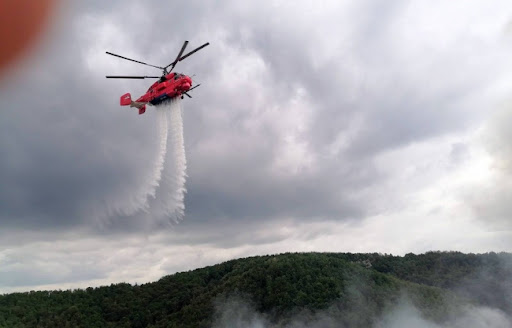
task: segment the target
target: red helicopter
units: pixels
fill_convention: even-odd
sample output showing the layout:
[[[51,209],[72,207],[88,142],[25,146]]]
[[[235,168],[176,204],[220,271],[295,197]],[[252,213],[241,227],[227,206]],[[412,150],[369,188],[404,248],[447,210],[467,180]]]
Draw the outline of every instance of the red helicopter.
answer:
[[[181,96],[182,100],[184,94],[190,98],[192,98],[187,92],[192,90],[201,84],[192,87],[192,79],[188,76],[178,73],[171,73],[178,62],[183,60],[196,52],[209,45],[208,42],[199,47],[182,56],[182,55],[189,41],[185,41],[175,60],[170,64],[164,67],[160,67],[118,55],[110,52],[106,52],[107,54],[131,61],[163,70],[162,76],[106,76],[106,78],[127,79],[134,79],[157,78],[159,79],[152,84],[145,94],[140,97],[135,101],[132,101],[130,93],[123,94],[120,99],[120,105],[125,106],[136,107],[139,111],[139,115],[145,112],[147,104],[156,105],[166,100]]]

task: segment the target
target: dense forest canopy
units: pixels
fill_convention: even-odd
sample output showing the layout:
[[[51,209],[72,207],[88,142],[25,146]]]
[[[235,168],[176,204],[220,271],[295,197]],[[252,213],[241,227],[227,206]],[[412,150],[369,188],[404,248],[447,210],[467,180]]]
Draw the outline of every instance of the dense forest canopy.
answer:
[[[134,286],[124,283],[95,288],[61,291],[34,291],[0,295],[0,327],[212,327],[226,311],[226,305],[235,302],[247,304],[267,322],[275,326],[286,326],[297,318],[306,323],[314,319],[318,312],[326,313],[342,327],[371,327],[384,315],[385,311],[405,298],[420,312],[421,317],[440,324],[460,314],[468,304],[498,309],[507,316],[512,316],[512,253],[465,254],[456,252],[429,252],[421,255],[410,254],[399,256],[375,253],[363,254],[339,253],[302,253],[260,256],[234,260],[212,266],[167,276],[155,282]]]

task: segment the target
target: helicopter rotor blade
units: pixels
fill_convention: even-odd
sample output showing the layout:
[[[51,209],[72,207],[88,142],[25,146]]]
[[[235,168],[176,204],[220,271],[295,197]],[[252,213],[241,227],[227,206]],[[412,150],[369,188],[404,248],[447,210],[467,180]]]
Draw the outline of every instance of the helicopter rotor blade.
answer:
[[[193,98],[186,92],[183,93],[190,98]],[[189,91],[190,91],[190,90],[189,89]]]
[[[183,56],[179,58],[179,61],[181,61],[198,51],[205,47],[209,45],[208,41],[207,43],[206,43],[199,47],[195,49]]]
[[[121,58],[127,60],[131,61],[145,65],[161,69],[163,69],[163,67],[156,66],[154,65],[148,64],[144,62],[139,61],[125,57],[109,52],[106,52],[107,54]]]
[[[137,79],[154,78],[160,78],[160,76],[106,76],[106,78],[123,79]]]
[[[197,84],[197,85],[189,89],[188,91],[190,91],[200,86],[200,84]]]
[[[165,69],[172,65],[172,66],[169,71],[170,73],[172,70],[175,66],[179,60],[184,51],[187,46],[189,41],[185,41],[182,47],[175,60],[164,68]]]

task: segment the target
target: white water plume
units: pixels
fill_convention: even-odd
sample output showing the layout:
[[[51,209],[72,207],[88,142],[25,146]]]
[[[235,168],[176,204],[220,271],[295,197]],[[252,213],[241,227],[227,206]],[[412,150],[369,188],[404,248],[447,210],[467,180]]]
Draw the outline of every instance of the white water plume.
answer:
[[[155,164],[151,186],[148,192],[147,196],[155,197],[156,193],[156,189],[160,183],[162,171],[164,167],[167,150],[168,136],[168,124],[167,111],[165,107],[156,107],[157,116],[158,124],[158,132],[160,139],[159,145],[160,145],[158,156]],[[146,211],[149,205],[146,200]]]
[[[139,187],[133,189],[131,195],[121,194],[114,195],[112,200],[106,202],[106,212],[102,215],[97,215],[100,225],[104,218],[119,216],[130,217],[142,214],[148,223],[166,223],[177,222],[183,219],[185,207],[184,203],[186,175],[186,159],[184,143],[181,98],[176,98],[155,106],[157,130],[159,139],[154,152],[155,156],[150,162],[151,166],[139,180]]]
[[[96,217],[100,219],[99,222],[106,218],[118,215],[123,216],[132,216],[142,212],[149,212],[150,208],[149,200],[156,197],[156,191],[160,184],[161,180],[162,171],[165,165],[167,151],[169,130],[168,127],[168,116],[169,106],[156,106],[157,123],[157,130],[159,142],[155,151],[156,155],[150,163],[154,163],[151,170],[145,171],[141,177],[137,181],[139,185],[135,188],[129,188],[131,189],[129,194],[123,192],[114,194],[106,203],[106,207],[105,211],[96,211]]]
[[[184,203],[186,175],[186,159],[183,132],[183,125],[181,99],[175,98],[157,106],[158,118],[161,122],[160,127],[168,127],[165,134],[161,132],[160,135],[161,150],[155,171],[153,188],[148,199],[148,215],[153,221],[164,222],[170,220],[177,222],[183,218],[185,208]]]

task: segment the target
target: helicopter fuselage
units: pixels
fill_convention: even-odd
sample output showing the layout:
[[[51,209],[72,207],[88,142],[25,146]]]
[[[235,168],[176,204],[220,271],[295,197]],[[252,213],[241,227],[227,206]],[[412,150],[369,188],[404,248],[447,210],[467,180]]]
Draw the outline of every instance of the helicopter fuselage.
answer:
[[[192,85],[192,81],[190,77],[183,74],[175,73],[170,73],[161,78],[151,85],[145,94],[138,98],[135,102],[140,102],[149,103],[153,105],[156,105],[168,99],[171,99],[178,96],[182,96],[182,94],[190,89]]]
[[[138,108],[140,114],[145,113],[147,103],[148,104],[153,105],[157,105],[167,100],[177,97],[182,97],[187,91],[191,90],[192,80],[190,77],[179,73],[170,73],[163,76],[150,86],[146,93],[140,97],[136,101],[132,101],[130,93],[126,93],[120,97],[120,105],[134,107]]]

